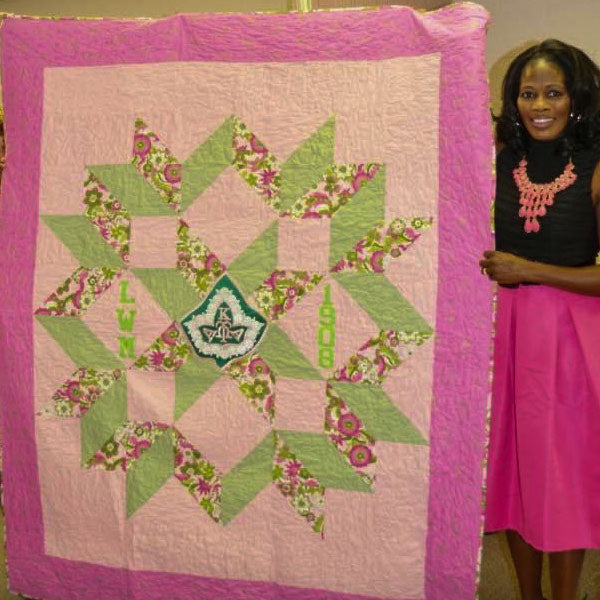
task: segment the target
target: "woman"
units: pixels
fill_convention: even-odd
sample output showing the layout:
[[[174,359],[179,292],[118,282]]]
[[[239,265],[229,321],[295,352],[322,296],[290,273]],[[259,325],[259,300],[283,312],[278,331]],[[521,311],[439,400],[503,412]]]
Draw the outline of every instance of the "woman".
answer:
[[[600,548],[600,266],[596,266],[600,216],[600,71],[584,52],[556,40],[548,40],[520,54],[511,64],[504,80],[502,112],[497,121],[496,251],[486,251],[480,265],[491,280],[499,283],[492,413],[487,490],[486,532],[506,530],[523,600],[542,600],[541,573],[543,552],[549,552],[552,600],[575,600],[585,548]]]

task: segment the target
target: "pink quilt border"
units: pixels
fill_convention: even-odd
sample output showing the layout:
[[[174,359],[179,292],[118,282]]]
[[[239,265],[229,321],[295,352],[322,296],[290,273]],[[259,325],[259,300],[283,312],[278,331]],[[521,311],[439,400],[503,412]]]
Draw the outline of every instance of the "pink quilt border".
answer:
[[[431,439],[431,469],[425,585],[426,600],[463,600],[474,597],[481,508],[481,464],[483,456],[489,354],[491,289],[479,275],[476,260],[481,250],[489,246],[489,200],[492,195],[492,145],[484,57],[487,12],[476,4],[460,4],[430,13],[418,13],[404,6],[377,10],[271,15],[180,15],[156,21],[5,19],[2,28],[2,68],[8,153],[0,206],[0,238],[4,247],[0,257],[0,367],[7,381],[2,406],[5,466],[8,563],[11,589],[30,596],[58,600],[67,589],[70,597],[93,600],[159,600],[167,588],[172,599],[197,597],[271,600],[367,600],[363,597],[320,590],[284,587],[273,583],[226,580],[173,574],[121,570],[46,556],[36,453],[33,396],[32,292],[37,224],[44,67],[82,66],[173,61],[211,61],[234,62],[369,60],[436,53],[441,55],[439,208],[439,247],[453,250],[440,254]],[[470,365],[467,375],[454,367],[457,361]]]

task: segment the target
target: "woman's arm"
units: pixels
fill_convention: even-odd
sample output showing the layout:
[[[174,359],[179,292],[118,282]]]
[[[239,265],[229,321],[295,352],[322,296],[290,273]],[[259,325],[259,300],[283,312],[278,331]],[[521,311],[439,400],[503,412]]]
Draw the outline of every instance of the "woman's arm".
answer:
[[[491,251],[485,251],[483,260],[479,263],[485,270],[489,278],[501,284],[517,284],[526,282],[542,284],[585,295],[600,296],[600,266],[596,265],[584,267],[564,267],[530,261],[505,252]]]
[[[584,267],[563,267],[530,261],[508,253],[495,251],[485,251],[483,259],[478,263],[486,272],[489,278],[501,284],[517,284],[525,282],[536,283],[550,286],[585,295],[600,296],[600,265],[596,265]],[[596,167],[592,179],[591,189],[592,199],[596,207],[598,218],[597,217],[600,238],[600,162]]]

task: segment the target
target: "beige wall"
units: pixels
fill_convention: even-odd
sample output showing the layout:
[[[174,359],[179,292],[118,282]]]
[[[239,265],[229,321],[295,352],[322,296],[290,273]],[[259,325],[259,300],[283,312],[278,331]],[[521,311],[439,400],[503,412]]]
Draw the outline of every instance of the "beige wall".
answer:
[[[234,11],[267,11],[286,10],[295,4],[294,0],[0,0],[0,12],[35,15],[62,15],[91,17],[95,16],[128,17],[144,16],[149,17],[159,17],[177,13],[188,12],[211,11],[229,12]]]
[[[499,107],[501,81],[509,62],[519,51],[536,42],[551,37],[576,45],[588,53],[600,65],[600,0],[479,0],[481,4],[491,13],[492,19],[488,34],[487,58],[492,96],[492,105],[496,111]]]
[[[536,41],[549,37],[555,37],[576,45],[587,51],[600,64],[600,0],[479,0],[491,12],[492,20],[488,35],[488,64],[492,94],[492,105],[496,111],[499,106],[500,83],[508,63],[517,51]],[[292,8],[297,4],[295,0],[0,0],[0,11],[24,14],[44,15],[117,16],[124,17],[143,16],[156,17],[177,12],[218,11],[262,11],[285,10]],[[392,4],[392,0],[313,0],[313,7],[333,7],[381,4]],[[414,0],[402,3],[421,8],[433,8],[448,3],[444,0]]]
[[[297,7],[297,0],[99,0],[0,0],[0,12],[36,15],[50,15],[107,16],[130,17],[141,16],[158,17],[179,12],[217,11],[224,12],[236,11],[240,12],[288,10]],[[312,0],[312,6],[316,9],[323,8],[354,7],[368,5],[408,4],[417,8],[430,10],[449,3],[447,0],[414,0],[403,2],[396,0]]]

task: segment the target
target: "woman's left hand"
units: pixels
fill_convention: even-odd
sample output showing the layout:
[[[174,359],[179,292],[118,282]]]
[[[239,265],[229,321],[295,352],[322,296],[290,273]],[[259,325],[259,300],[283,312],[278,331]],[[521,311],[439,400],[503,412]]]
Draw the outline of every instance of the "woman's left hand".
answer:
[[[483,254],[484,258],[478,262],[482,268],[482,272],[486,274],[490,279],[504,285],[519,284],[528,280],[528,269],[532,266],[532,262],[512,254],[498,251],[485,251]]]

